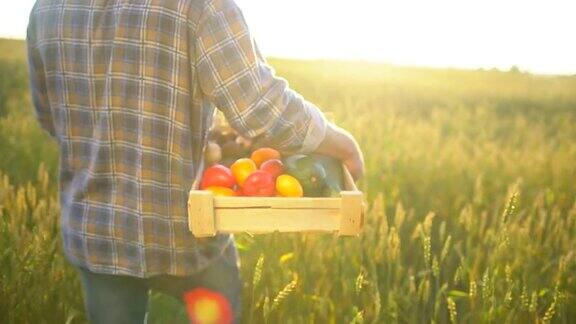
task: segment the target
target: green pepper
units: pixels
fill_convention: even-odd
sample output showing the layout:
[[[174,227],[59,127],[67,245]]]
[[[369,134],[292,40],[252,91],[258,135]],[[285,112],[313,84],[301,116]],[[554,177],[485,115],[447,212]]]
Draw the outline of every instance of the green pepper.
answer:
[[[342,163],[338,160],[334,158],[328,156],[316,154],[313,154],[310,156],[323,166],[326,172],[326,185],[323,196],[328,197],[339,197],[342,190],[344,190],[343,177]]]
[[[326,186],[326,171],[321,163],[311,156],[301,155],[295,155],[287,158],[284,161],[287,173],[297,179],[303,187],[304,196],[309,197],[322,197]]]

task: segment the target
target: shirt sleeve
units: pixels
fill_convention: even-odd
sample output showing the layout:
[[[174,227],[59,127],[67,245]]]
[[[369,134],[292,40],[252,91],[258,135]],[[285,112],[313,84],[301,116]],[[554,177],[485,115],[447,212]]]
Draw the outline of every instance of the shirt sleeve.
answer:
[[[55,129],[48,100],[44,70],[44,68],[40,54],[37,47],[35,31],[35,26],[33,14],[30,17],[27,33],[27,40],[28,60],[30,84],[32,100],[36,117],[42,128],[46,131],[53,137],[55,137]]]
[[[208,0],[198,25],[196,37],[196,70],[200,87],[204,95],[223,112],[231,126],[241,135],[284,151],[308,153],[314,151],[325,137],[327,121],[319,109],[290,88],[286,80],[275,76],[274,71],[261,56],[252,38],[242,13],[233,0]]]

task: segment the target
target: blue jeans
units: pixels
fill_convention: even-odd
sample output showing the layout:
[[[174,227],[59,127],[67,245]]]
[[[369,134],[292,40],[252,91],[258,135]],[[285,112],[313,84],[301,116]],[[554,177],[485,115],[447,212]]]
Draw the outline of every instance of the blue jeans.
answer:
[[[85,304],[89,322],[95,324],[140,324],[144,323],[148,301],[148,293],[151,288],[172,296],[182,302],[185,293],[199,288],[203,288],[222,295],[228,302],[232,310],[234,322],[239,322],[241,313],[241,295],[242,285],[237,264],[237,253],[233,244],[228,247],[234,249],[234,258],[222,256],[204,270],[191,276],[183,277],[164,275],[144,279],[134,277],[114,275],[98,274],[82,268],[78,268],[84,292]],[[228,256],[230,251],[225,251]]]

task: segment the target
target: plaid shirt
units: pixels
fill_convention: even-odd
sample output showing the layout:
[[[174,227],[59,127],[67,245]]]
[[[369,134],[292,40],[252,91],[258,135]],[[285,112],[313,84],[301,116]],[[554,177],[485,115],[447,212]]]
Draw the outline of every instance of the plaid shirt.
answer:
[[[233,239],[227,234],[206,241],[195,240],[188,229],[187,206],[188,193],[201,174],[204,150],[215,107],[222,111],[233,128],[244,136],[285,151],[313,151],[324,137],[326,122],[321,112],[289,88],[285,80],[278,78],[258,53],[241,12],[232,0],[75,0],[38,0],[31,13],[28,30],[29,65],[33,100],[39,122],[58,141],[60,149],[60,194],[64,251],[71,262],[96,272],[146,277],[160,274],[187,275],[198,271],[220,256]]]

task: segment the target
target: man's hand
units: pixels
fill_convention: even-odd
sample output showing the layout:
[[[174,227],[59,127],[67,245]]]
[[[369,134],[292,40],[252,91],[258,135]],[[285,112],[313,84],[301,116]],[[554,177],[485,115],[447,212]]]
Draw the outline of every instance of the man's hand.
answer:
[[[363,177],[364,173],[364,163],[362,154],[360,151],[360,155],[343,161],[344,164],[352,176],[356,181]]]
[[[318,147],[315,152],[321,154],[333,157],[343,162],[350,172],[353,178],[356,180],[360,179],[364,173],[364,158],[358,144],[352,135],[346,131],[332,124],[328,124],[325,137]]]

